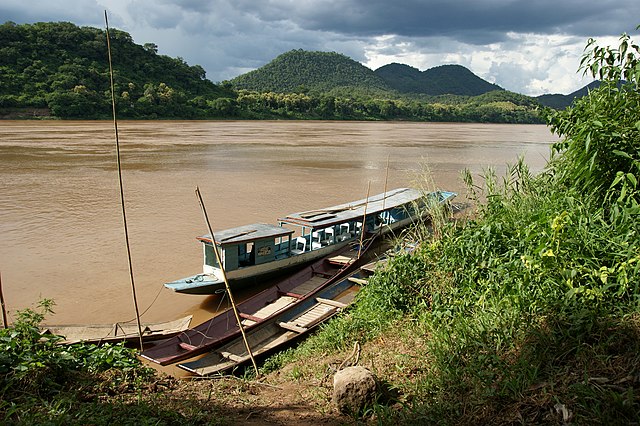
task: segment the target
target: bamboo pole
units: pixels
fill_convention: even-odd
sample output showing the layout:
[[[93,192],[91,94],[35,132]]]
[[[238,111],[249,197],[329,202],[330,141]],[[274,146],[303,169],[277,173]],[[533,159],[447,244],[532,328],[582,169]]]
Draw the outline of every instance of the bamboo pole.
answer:
[[[210,234],[214,252],[216,257],[216,260],[220,268],[227,293],[229,297],[235,317],[243,338],[244,343],[256,373],[256,377],[259,377],[259,373],[256,362],[246,337],[245,331],[240,318],[227,278],[225,269],[222,262],[215,237],[208,216],[199,188],[196,186],[196,194],[201,207],[208,230]]]
[[[387,193],[387,189],[389,170],[389,163],[390,155],[389,153],[387,157],[386,168],[385,183],[384,187],[383,200],[382,210],[384,213],[386,203]]]
[[[0,275],[0,303],[2,312],[3,324],[3,328],[6,329],[8,328],[7,316],[6,313],[4,297],[2,287],[1,273]]]
[[[366,218],[367,210],[369,199],[371,182],[369,180],[368,185],[368,187],[366,199],[367,200],[365,204],[364,209],[362,225],[361,231],[360,242],[358,250],[358,258],[360,258],[364,239],[364,235],[366,227]]]
[[[105,19],[108,56],[109,67],[113,122],[115,135],[117,159],[117,164],[119,183],[121,206],[124,230],[125,241],[126,245],[129,269],[130,280],[132,291],[138,329],[139,335],[140,351],[143,347],[142,330],[136,294],[130,247],[129,241],[129,237],[126,214],[122,175],[120,150],[117,121],[113,73],[109,29],[106,9],[104,13]]]

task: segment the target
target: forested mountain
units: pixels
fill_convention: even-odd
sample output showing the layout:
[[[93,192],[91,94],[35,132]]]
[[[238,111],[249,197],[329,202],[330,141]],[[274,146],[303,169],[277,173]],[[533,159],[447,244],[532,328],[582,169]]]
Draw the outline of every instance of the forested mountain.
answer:
[[[52,115],[60,117],[108,117],[111,113],[108,58],[105,30],[89,27],[79,27],[70,23],[40,23],[19,25],[9,22],[0,26],[0,108],[36,108],[48,109]],[[204,69],[200,66],[190,66],[180,59],[157,54],[157,46],[151,43],[142,46],[135,44],[128,33],[116,30],[110,30],[116,95],[120,114],[125,117],[195,117],[199,116],[198,105],[213,101],[222,96],[233,96],[229,90],[225,90],[206,79]]]
[[[333,52],[312,52],[299,49],[284,53],[262,67],[231,80],[232,84],[237,88],[264,92],[269,91],[282,93],[311,91],[324,92],[334,89],[347,88],[359,88],[369,90],[389,90],[383,79],[377,76],[368,68],[356,61],[344,55]]]
[[[586,86],[568,95],[556,94],[546,94],[538,96],[535,99],[542,105],[556,109],[564,109],[572,104],[576,98],[580,98],[588,94],[589,91],[597,88],[601,85],[599,81],[594,81]]]
[[[401,93],[420,93],[434,96],[448,94],[468,96],[475,96],[496,90],[503,90],[500,86],[490,83],[474,74],[468,69],[460,65],[444,65],[421,71],[407,65],[393,63],[376,69],[375,74],[383,78],[387,85]]]
[[[482,79],[463,66],[457,65],[443,65],[422,72],[410,66],[395,63],[384,66],[374,71],[344,55],[333,52],[312,52],[299,49],[290,51],[279,56],[261,68],[242,75],[230,81],[237,88],[264,92],[269,91],[280,93],[307,91],[324,92],[339,89],[355,89],[371,91],[395,91],[406,94],[417,94],[434,96],[445,95],[477,96],[491,91],[503,89]]]

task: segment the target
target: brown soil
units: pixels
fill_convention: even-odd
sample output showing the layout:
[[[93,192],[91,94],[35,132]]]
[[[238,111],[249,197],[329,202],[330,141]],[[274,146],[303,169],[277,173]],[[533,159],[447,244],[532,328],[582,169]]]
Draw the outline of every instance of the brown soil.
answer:
[[[277,425],[334,425],[354,423],[353,417],[339,413],[332,403],[333,375],[338,369],[351,365],[361,365],[371,370],[385,388],[390,384],[399,389],[419,374],[424,365],[424,357],[418,356],[424,337],[412,331],[406,331],[394,326],[396,330],[362,347],[358,344],[342,353],[328,355],[324,354],[290,363],[280,370],[256,379],[248,379],[232,376],[209,378],[176,378],[164,375],[150,386],[144,397],[150,404],[179,412],[187,418],[194,419],[194,413],[202,413],[202,423],[219,424]],[[407,399],[397,393],[386,401],[392,406],[398,401]],[[366,417],[358,421],[375,421],[370,417]]]

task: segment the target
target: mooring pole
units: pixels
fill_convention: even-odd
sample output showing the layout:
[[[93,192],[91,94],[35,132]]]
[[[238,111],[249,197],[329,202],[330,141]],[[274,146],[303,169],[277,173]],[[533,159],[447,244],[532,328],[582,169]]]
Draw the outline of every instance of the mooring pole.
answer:
[[[197,186],[195,191],[202,210],[207,227],[210,234],[214,252],[215,254],[216,260],[220,268],[227,293],[229,297],[237,323],[242,335],[244,343],[256,373],[256,377],[258,377],[259,373],[256,362],[247,339],[246,334],[241,321],[230,287],[217,245],[217,244],[208,216],[199,188]]]
[[[143,350],[143,345],[142,330],[136,294],[135,284],[132,263],[128,229],[126,214],[122,175],[120,149],[117,122],[114,82],[110,41],[109,28],[107,14],[106,9],[104,13],[105,17],[108,57],[110,76],[110,82],[113,120],[115,135],[117,159],[117,166],[119,182],[120,196],[123,222],[129,269],[130,280],[132,291],[139,336],[140,350]]]
[[[366,227],[366,224],[367,206],[368,208],[370,189],[371,183],[369,180],[368,185],[368,187],[365,206],[364,207],[364,212],[363,216],[361,232],[359,248],[358,249],[358,258],[360,258],[364,239],[364,235]]]
[[[383,200],[382,211],[384,212],[386,204],[387,193],[387,189],[389,170],[389,163],[390,155],[388,154],[387,158],[386,167],[386,171],[384,189]]]
[[[8,328],[7,317],[6,313],[4,297],[2,287],[1,273],[0,275],[0,303],[2,312],[3,324],[3,328]]]

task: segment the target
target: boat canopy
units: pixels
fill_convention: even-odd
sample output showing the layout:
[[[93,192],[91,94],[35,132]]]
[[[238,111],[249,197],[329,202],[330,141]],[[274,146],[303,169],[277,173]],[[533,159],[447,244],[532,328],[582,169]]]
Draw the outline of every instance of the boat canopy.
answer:
[[[252,224],[215,232],[214,234],[218,246],[235,245],[263,239],[282,237],[293,234],[294,231],[283,227],[269,224],[257,223],[259,224]],[[205,243],[212,243],[211,235],[207,234],[196,238]]]
[[[291,214],[283,218],[278,219],[280,223],[284,223],[317,229],[324,228],[335,225],[349,222],[361,220],[366,209],[367,216],[373,216],[392,209],[408,207],[415,202],[419,202],[425,195],[422,191],[411,188],[398,188],[382,194],[371,196],[367,199],[363,199],[346,204],[337,205],[337,206]]]

